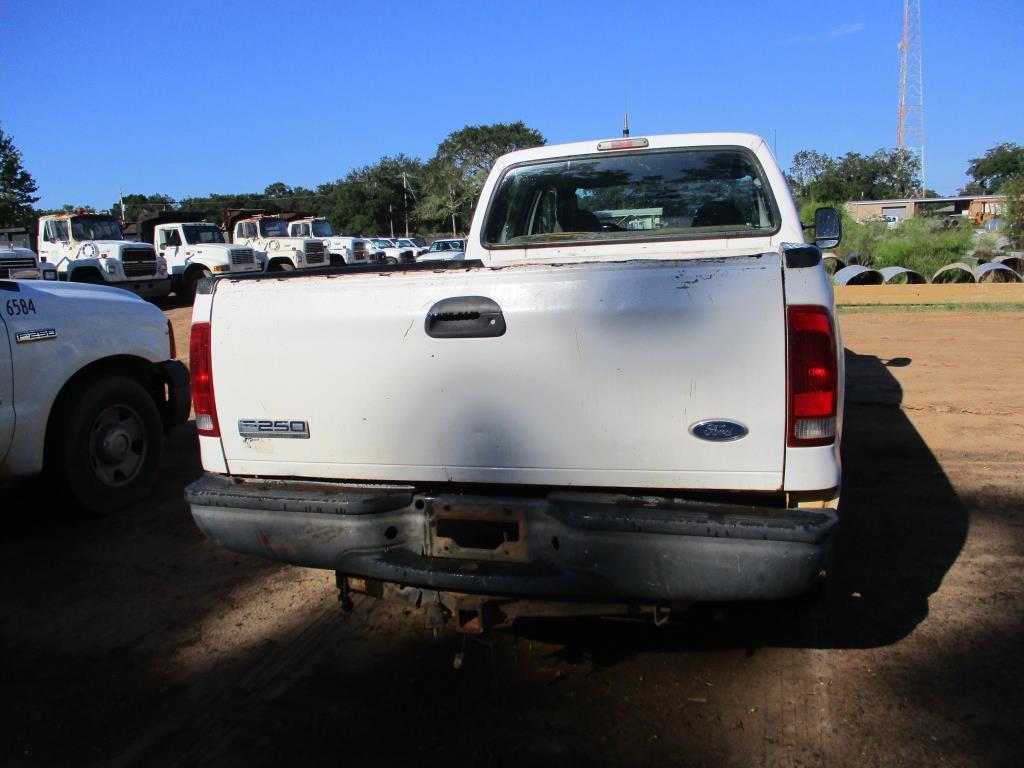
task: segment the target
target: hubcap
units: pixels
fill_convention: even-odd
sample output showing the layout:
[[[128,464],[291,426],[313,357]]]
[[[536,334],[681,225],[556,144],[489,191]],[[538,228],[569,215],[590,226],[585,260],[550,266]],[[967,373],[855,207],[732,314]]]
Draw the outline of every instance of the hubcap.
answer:
[[[90,463],[95,476],[107,486],[116,487],[127,485],[139,474],[147,452],[146,438],[142,420],[134,409],[126,405],[113,405],[103,410],[94,421],[90,435]]]

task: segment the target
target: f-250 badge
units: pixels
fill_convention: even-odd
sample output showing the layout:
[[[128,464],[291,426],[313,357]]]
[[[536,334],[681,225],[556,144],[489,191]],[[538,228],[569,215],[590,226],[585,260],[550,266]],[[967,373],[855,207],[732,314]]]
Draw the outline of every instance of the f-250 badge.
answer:
[[[238,432],[242,438],[279,438],[308,439],[310,435],[307,422],[303,420],[276,420],[254,419],[238,419]]]
[[[698,422],[692,425],[688,430],[696,437],[703,440],[715,442],[725,442],[738,440],[748,435],[748,429],[743,425],[737,422],[721,419],[715,419]]]

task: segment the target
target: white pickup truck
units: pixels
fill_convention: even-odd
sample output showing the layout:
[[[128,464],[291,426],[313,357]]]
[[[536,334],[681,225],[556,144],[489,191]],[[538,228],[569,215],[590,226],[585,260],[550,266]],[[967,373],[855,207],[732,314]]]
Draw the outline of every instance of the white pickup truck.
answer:
[[[76,212],[43,216],[39,218],[38,247],[40,256],[55,266],[61,280],[113,286],[131,291],[144,298],[157,299],[166,297],[172,290],[171,280],[168,274],[166,259],[156,254],[152,244],[125,240],[120,224],[113,216],[86,212],[80,209]]]
[[[671,607],[696,601],[780,599],[806,590],[823,567],[837,517],[843,366],[831,286],[818,249],[838,243],[840,218],[834,209],[818,209],[814,244],[808,243],[782,173],[762,138],[737,132],[591,141],[515,152],[498,159],[482,191],[466,244],[466,260],[274,279],[218,278],[194,305],[191,357],[194,399],[204,475],[185,491],[195,520],[203,533],[228,548],[281,561],[336,571],[343,604],[351,592],[394,598],[425,608],[427,623],[477,631],[527,615],[646,612],[659,621]],[[361,383],[359,398],[338,397],[338,382]],[[322,332],[309,334],[310,317]]]
[[[46,473],[50,486],[68,502],[93,512],[114,510],[136,502],[149,492],[157,475],[164,431],[187,420],[190,408],[189,370],[177,359],[171,326],[159,309],[128,292],[105,287],[45,281],[0,279],[0,482]]]

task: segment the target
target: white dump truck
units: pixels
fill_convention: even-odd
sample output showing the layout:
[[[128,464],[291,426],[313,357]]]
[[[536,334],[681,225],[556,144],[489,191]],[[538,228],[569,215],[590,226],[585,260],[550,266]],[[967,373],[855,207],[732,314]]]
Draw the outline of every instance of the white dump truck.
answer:
[[[264,265],[265,271],[274,272],[319,268],[329,266],[327,251],[322,239],[307,237],[294,237],[289,232],[287,220],[279,215],[250,210],[230,210],[227,214],[224,228],[233,244],[246,246],[253,249],[257,257]]]
[[[25,228],[0,228],[0,279],[10,278],[56,280],[58,275],[52,264],[40,259],[31,246],[31,235]]]
[[[334,266],[349,264],[365,264],[371,261],[375,248],[367,241],[358,237],[335,235],[329,221],[324,217],[302,216],[288,221],[289,233],[292,237],[320,239],[327,250],[330,264]]]
[[[105,285],[126,289],[144,298],[156,299],[167,297],[172,287],[166,260],[156,253],[152,244],[125,240],[120,224],[112,215],[85,212],[82,208],[71,212],[40,217],[38,224],[38,242],[39,256],[55,266],[61,280]]]
[[[255,272],[263,268],[252,247],[227,243],[224,234],[216,224],[206,222],[202,212],[172,211],[144,219],[138,223],[139,238],[154,245],[158,253],[166,259],[174,291],[178,296],[191,303],[194,297],[198,281],[216,274]]]
[[[597,140],[523,150],[499,158],[485,183],[465,245],[465,259],[271,280],[259,276],[218,278],[194,303],[191,357],[194,400],[204,476],[185,491],[195,520],[205,535],[231,549],[298,565],[335,570],[344,605],[352,592],[399,600],[423,609],[428,623],[477,632],[524,615],[639,614],[655,618],[696,601],[768,601],[799,594],[819,577],[838,518],[844,365],[831,285],[819,249],[839,243],[839,213],[827,207],[816,211],[814,242],[808,243],[785,179],[764,139],[747,133],[706,133]],[[360,397],[340,397],[338,382],[359,381]]]
[[[100,286],[67,284],[53,281],[0,279],[0,482],[46,474],[49,486],[67,503],[94,512],[111,511],[139,501],[150,491],[157,477],[164,433],[187,419],[190,409],[189,370],[178,360],[171,325],[159,309],[127,292]]]
[[[58,275],[53,265],[39,259],[36,253],[31,248],[27,248],[5,244],[0,240],[0,279],[33,279],[58,280]]]

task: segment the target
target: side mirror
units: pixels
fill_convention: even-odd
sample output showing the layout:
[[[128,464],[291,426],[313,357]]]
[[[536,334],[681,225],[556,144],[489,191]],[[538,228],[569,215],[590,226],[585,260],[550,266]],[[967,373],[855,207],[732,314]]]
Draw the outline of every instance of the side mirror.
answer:
[[[838,245],[841,239],[841,215],[835,208],[824,207],[816,209],[814,225],[814,242],[820,248],[832,248]]]
[[[159,250],[165,250],[168,244],[165,242],[163,242],[159,244]]]

